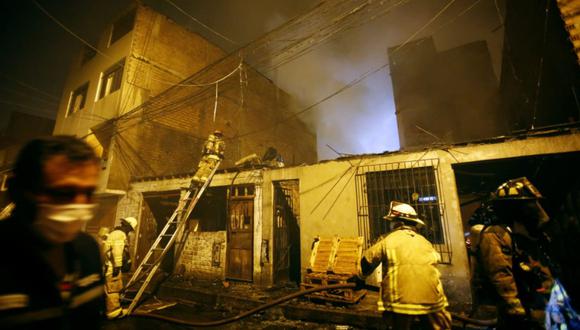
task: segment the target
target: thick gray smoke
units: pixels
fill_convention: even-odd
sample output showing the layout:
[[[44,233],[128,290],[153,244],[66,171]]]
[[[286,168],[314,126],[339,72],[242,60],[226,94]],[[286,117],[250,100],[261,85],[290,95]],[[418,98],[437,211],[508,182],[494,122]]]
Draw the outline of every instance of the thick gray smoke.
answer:
[[[451,2],[449,8],[426,28],[414,36],[414,40],[432,35],[438,52],[478,40],[487,40],[497,77],[500,71],[500,62],[503,34],[496,9],[495,0],[383,0],[388,5],[397,2],[403,3],[388,14],[336,36],[326,44],[318,46],[315,50],[267,74],[277,84],[296,99],[303,106],[308,106],[329,95],[363,74],[388,62],[387,50],[404,42],[434,17],[439,10]],[[391,79],[387,67],[301,116],[317,132],[319,159],[329,159],[338,156],[325,145],[331,146],[340,152],[349,154],[372,153],[399,149],[399,143]],[[318,4],[317,0],[223,0],[205,1],[171,0],[177,5],[192,16],[238,43],[234,45],[210,32],[176,9],[165,0],[145,0],[144,3],[163,13],[179,23],[203,35],[226,50],[230,51],[255,39],[294,17],[305,13]],[[66,21],[82,35],[91,35],[74,24]],[[52,8],[59,17],[70,17],[69,12],[61,13],[56,7]]]
[[[335,91],[365,73],[387,63],[387,49],[403,43],[423,27],[450,1],[410,1],[382,17],[338,36],[315,51],[280,68],[272,77],[276,83],[305,104],[311,104]],[[399,149],[396,115],[388,66],[337,96],[319,105],[317,109],[301,117],[315,127],[318,137],[319,159],[329,159],[337,156],[327,145],[331,146],[340,152],[353,154],[374,153]],[[429,36],[433,37],[437,50],[441,51],[477,40],[486,40],[491,53],[495,74],[499,76],[503,33],[494,1],[457,0],[440,17],[413,38],[413,40]],[[266,27],[274,27],[280,20],[278,16]],[[405,48],[399,50],[404,53]]]

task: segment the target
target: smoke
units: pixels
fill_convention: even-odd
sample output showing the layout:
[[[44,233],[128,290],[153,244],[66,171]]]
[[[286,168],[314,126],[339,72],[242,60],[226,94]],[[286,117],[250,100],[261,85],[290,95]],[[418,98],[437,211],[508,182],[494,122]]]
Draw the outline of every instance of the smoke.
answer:
[[[314,104],[366,73],[388,62],[387,50],[404,42],[417,31],[421,31],[413,39],[432,36],[438,52],[478,40],[486,40],[491,52],[495,74],[499,77],[503,31],[499,22],[494,1],[484,0],[434,0],[430,1],[410,0],[403,3],[388,14],[336,36],[328,43],[317,46],[315,50],[273,71],[265,74],[294,98],[304,107]],[[326,145],[346,154],[377,153],[399,149],[399,142],[392,83],[388,67],[371,75],[359,83],[300,116],[317,134],[319,159],[337,158],[337,154]],[[303,14],[319,2],[311,0],[289,0],[281,1],[257,0],[250,2],[239,0],[217,0],[209,2],[172,1],[203,22],[242,45],[279,26],[293,17]],[[234,50],[236,46],[191,22],[170,8],[160,8],[163,12],[227,50]],[[446,5],[453,1],[447,10],[428,26],[424,26]],[[384,1],[391,4],[396,1]]]

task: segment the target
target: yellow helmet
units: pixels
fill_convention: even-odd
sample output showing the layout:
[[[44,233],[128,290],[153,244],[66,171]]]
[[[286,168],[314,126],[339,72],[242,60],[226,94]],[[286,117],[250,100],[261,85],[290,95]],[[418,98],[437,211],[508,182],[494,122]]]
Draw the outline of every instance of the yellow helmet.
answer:
[[[500,185],[493,194],[492,200],[535,200],[542,199],[543,197],[537,188],[525,177],[520,178],[512,179]]]

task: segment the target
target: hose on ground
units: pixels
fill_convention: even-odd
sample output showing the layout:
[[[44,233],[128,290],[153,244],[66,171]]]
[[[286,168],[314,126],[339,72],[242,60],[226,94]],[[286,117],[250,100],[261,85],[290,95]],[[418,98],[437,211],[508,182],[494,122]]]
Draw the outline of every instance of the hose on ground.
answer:
[[[255,308],[239,314],[235,316],[224,319],[213,321],[199,322],[189,321],[177,318],[151,313],[140,312],[136,311],[130,314],[129,316],[156,319],[176,324],[197,327],[211,327],[223,325],[237,321],[264,310],[293,299],[305,295],[317,292],[330,290],[351,288],[355,288],[356,284],[354,283],[343,283],[316,287],[301,291],[296,292],[282,297]],[[493,326],[496,324],[496,320],[483,320],[473,319],[453,313],[451,313],[453,318],[462,322],[482,326]]]
[[[450,313],[453,319],[463,322],[465,324],[470,324],[480,326],[493,327],[497,325],[497,319],[488,319],[484,320],[471,318],[464,316],[452,312]]]
[[[177,324],[195,327],[205,327],[218,326],[237,321],[256,313],[282,303],[304,295],[316,292],[338,289],[353,288],[357,285],[354,283],[344,283],[342,284],[337,284],[317,287],[293,293],[274,300],[265,304],[232,317],[220,320],[203,322],[196,322],[188,321],[172,317],[165,316],[157,314],[137,312],[133,312],[130,316],[138,317],[151,318],[162,320]]]

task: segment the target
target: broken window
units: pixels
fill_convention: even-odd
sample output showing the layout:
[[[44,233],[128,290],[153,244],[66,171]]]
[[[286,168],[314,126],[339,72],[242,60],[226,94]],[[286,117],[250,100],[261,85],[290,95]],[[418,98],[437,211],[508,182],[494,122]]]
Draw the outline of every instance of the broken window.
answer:
[[[98,100],[120,89],[121,85],[121,81],[123,73],[124,63],[124,59],[114,65],[102,74],[99,86]]]
[[[447,225],[445,220],[437,175],[438,159],[428,159],[419,161],[401,162],[378,165],[363,166],[359,167],[356,177],[357,193],[357,210],[359,225],[359,234],[365,238],[365,245],[369,246],[382,236],[390,231],[390,223],[382,218],[387,213],[390,201],[398,201],[409,204],[417,211],[418,215],[426,224],[421,233],[432,243],[441,256],[443,263],[450,263],[451,257],[451,247],[447,239]]]
[[[134,25],[135,19],[136,10],[132,10],[121,17],[113,24],[109,44],[109,46],[118,40],[132,30]]]
[[[89,83],[87,82],[71,92],[66,117],[77,112],[85,107]]]

